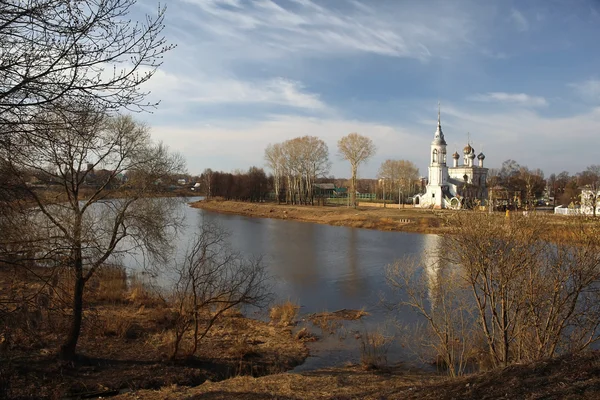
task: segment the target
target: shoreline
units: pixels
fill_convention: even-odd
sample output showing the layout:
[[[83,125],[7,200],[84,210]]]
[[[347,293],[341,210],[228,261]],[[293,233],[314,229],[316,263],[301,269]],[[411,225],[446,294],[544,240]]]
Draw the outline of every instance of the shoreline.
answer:
[[[444,234],[450,231],[438,214],[428,210],[412,208],[373,207],[365,206],[360,206],[356,208],[349,208],[341,206],[323,206],[295,205],[268,203],[254,203],[226,200],[201,200],[196,202],[189,203],[191,207],[213,212],[260,218],[269,218],[356,228],[370,229],[384,231],[393,231],[430,234]]]

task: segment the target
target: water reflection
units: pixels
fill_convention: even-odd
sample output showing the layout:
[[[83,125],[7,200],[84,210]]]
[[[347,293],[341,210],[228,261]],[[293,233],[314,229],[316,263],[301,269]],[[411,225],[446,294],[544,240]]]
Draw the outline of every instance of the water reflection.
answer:
[[[436,291],[438,287],[439,273],[441,259],[440,251],[441,237],[436,235],[424,235],[423,242],[423,250],[424,270],[427,275],[428,285],[428,296],[432,306],[434,306],[436,295]]]
[[[348,329],[364,330],[384,323],[386,316],[379,305],[380,296],[391,297],[391,290],[385,283],[385,266],[404,256],[424,254],[431,259],[427,263],[435,264],[434,251],[439,244],[440,238],[436,236],[399,232],[386,232],[271,219],[251,218],[236,215],[220,214],[183,206],[187,225],[177,238],[177,248],[174,260],[182,259],[189,244],[203,223],[216,223],[230,232],[231,247],[246,257],[262,257],[271,275],[275,278],[274,285],[275,296],[281,300],[289,299],[299,303],[303,314],[315,312],[365,308],[372,313],[368,318],[353,325]],[[352,342],[323,350],[322,357],[308,361],[301,369],[309,369],[351,361],[357,361],[359,344]],[[405,322],[414,321],[415,315],[408,310],[401,310],[394,315]],[[426,270],[434,283],[435,268]],[[170,275],[167,266],[165,276]],[[337,353],[339,358],[332,358]]]

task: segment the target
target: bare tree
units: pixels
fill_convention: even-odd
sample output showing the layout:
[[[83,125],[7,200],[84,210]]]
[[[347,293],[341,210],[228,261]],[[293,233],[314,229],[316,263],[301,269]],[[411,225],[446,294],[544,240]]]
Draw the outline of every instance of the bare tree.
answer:
[[[58,102],[73,101],[94,101],[96,107],[105,110],[118,110],[123,107],[135,110],[140,110],[155,105],[145,101],[146,94],[139,86],[150,79],[161,62],[162,57],[172,46],[167,43],[162,35],[165,8],[158,7],[156,16],[148,16],[141,22],[135,22],[130,19],[136,0],[5,0],[0,3],[0,128],[0,134],[17,133],[33,129],[31,124],[44,122],[33,117]]]
[[[378,174],[378,177],[382,178],[391,183],[390,189],[393,195],[397,195],[400,196],[400,191],[404,194],[409,193],[412,188],[419,177],[419,171],[415,164],[407,160],[396,160],[388,159],[381,164]]]
[[[456,231],[457,235],[448,235],[442,253],[449,264],[462,266],[466,282],[471,287],[482,333],[486,340],[489,355],[494,365],[507,365],[512,362],[553,356],[568,348],[577,351],[582,350],[598,339],[600,308],[597,302],[598,293],[596,288],[600,280],[600,258],[597,241],[594,237],[600,228],[597,224],[585,225],[579,219],[571,220],[565,230],[569,233],[566,239],[548,237],[549,228],[547,218],[539,215],[517,216],[507,219],[487,214],[455,214],[449,223]]]
[[[170,154],[165,146],[151,142],[148,128],[127,116],[109,117],[86,105],[71,105],[37,116],[43,123],[36,125],[36,129],[16,137],[1,150],[13,176],[26,188],[32,203],[14,204],[23,227],[22,238],[34,256],[24,260],[22,265],[40,264],[55,269],[63,269],[72,275],[74,284],[71,302],[72,313],[69,331],[61,349],[61,356],[66,359],[73,359],[81,328],[85,285],[106,262],[131,249],[141,249],[158,258],[165,257],[170,244],[170,229],[176,225],[171,201],[167,199],[151,199],[157,193],[158,183],[172,174],[183,171],[183,161],[179,156]],[[44,188],[38,188],[28,185],[29,174],[25,171],[34,171],[48,181]],[[103,169],[103,175],[94,173]]]
[[[365,162],[375,154],[376,148],[371,139],[356,133],[350,133],[350,134],[342,138],[338,142],[338,151],[341,158],[350,162],[351,166],[351,177],[350,200],[353,206],[356,207],[356,184],[358,169],[359,165]]]
[[[285,170],[285,162],[283,148],[283,144],[277,143],[272,145],[270,144],[266,147],[264,157],[268,167],[272,170],[273,174],[273,178],[274,190],[276,198],[278,203],[280,202],[280,198],[282,178],[284,174]]]
[[[428,357],[425,361],[430,362],[432,357],[446,369],[447,373],[452,377],[463,375],[467,370],[477,351],[474,341],[475,330],[474,317],[475,309],[470,297],[469,289],[461,274],[461,270],[455,266],[441,265],[435,249],[433,254],[429,254],[421,259],[407,256],[386,267],[386,278],[389,285],[398,290],[403,297],[398,305],[410,307],[425,320],[425,326],[421,328],[418,324],[408,327],[413,336],[407,338],[407,342],[417,341],[417,355]]]
[[[314,204],[314,193],[313,186],[316,179],[327,174],[330,168],[328,147],[321,139],[311,136],[305,136],[288,140],[281,144],[269,145],[265,151],[265,158],[269,166],[273,170],[275,191],[278,195],[280,188],[280,179],[284,174],[286,178],[286,201],[296,204]]]
[[[183,263],[176,268],[177,280],[175,284],[173,297],[178,314],[172,358],[176,358],[185,335],[191,330],[192,345],[189,354],[194,355],[197,351],[199,342],[205,337],[219,317],[228,310],[241,305],[264,306],[270,297],[267,272],[261,259],[251,260],[243,259],[240,254],[231,250],[228,241],[228,233],[216,224],[203,224],[199,233],[187,254]]]
[[[461,374],[467,364],[478,362],[482,365],[500,366],[557,356],[563,353],[585,350],[600,339],[600,295],[598,288],[600,281],[600,246],[597,237],[600,232],[600,224],[580,218],[568,219],[560,236],[551,235],[548,218],[537,214],[507,218],[492,214],[472,213],[455,213],[448,219],[447,225],[453,228],[453,234],[442,237],[432,260],[428,255],[425,260],[404,259],[387,268],[388,282],[398,289],[403,297],[400,303],[411,307],[425,319],[426,326],[419,345],[434,349],[448,367],[455,369],[450,374]]]

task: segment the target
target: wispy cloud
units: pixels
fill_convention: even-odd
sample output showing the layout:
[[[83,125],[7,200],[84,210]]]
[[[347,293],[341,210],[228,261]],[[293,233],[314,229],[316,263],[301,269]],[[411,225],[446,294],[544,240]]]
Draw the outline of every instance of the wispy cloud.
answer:
[[[429,146],[435,131],[435,119],[423,124],[407,121],[396,125],[332,117],[314,118],[305,118],[292,115],[273,115],[259,121],[211,121],[210,125],[197,125],[189,127],[173,126],[153,126],[153,137],[169,142],[173,149],[182,152],[189,161],[190,172],[200,173],[206,167],[223,170],[244,169],[252,165],[262,166],[262,155],[266,145],[309,133],[323,139],[329,147],[333,167],[332,174],[339,177],[349,176],[349,166],[335,157],[337,139],[354,131],[368,136],[374,141],[378,149],[376,156],[361,170],[361,177],[375,177],[380,164],[387,158],[406,159],[415,162],[423,174],[427,173]],[[600,108],[574,116],[559,118],[541,116],[533,110],[525,109],[517,111],[501,110],[476,112],[467,107],[446,104],[442,114],[445,135],[451,152],[461,148],[466,144],[466,132],[470,131],[472,142],[478,151],[485,151],[487,167],[498,168],[505,159],[513,158],[523,165],[535,168],[541,167],[548,173],[566,170],[579,171],[594,162],[596,155],[594,146],[580,146],[594,141],[595,129],[600,122]],[[561,157],[565,154],[578,154],[577,158]],[[567,136],[572,140],[564,141]]]
[[[548,104],[545,97],[533,96],[523,93],[490,92],[471,96],[468,99],[472,101],[485,102],[496,102],[526,106],[536,107],[545,106]]]
[[[153,78],[144,86],[144,90],[150,90],[155,97],[160,98],[171,104],[191,103],[212,104],[244,104],[263,103],[317,111],[324,111],[328,108],[320,99],[318,94],[307,92],[301,82],[278,77],[266,80],[251,81],[222,76],[210,77],[199,74],[192,78],[183,76],[179,76],[158,70]]]
[[[600,100],[600,80],[592,78],[582,82],[572,83],[568,84],[568,86],[575,90],[579,95],[587,100]]]
[[[431,24],[431,8],[405,5],[405,12],[391,16],[370,7],[370,3],[354,1],[340,5],[344,10],[329,8],[329,2],[317,3],[310,0],[297,0],[279,3],[269,0],[247,2],[228,0],[184,0],[195,5],[200,15],[194,15],[198,28],[206,32],[218,32],[223,42],[232,45],[248,44],[251,40],[261,47],[261,54],[267,53],[271,56],[286,56],[291,53],[310,52],[314,55],[325,56],[347,53],[371,53],[394,57],[414,58],[424,60],[430,58],[433,53],[456,41],[465,42],[469,25],[467,14],[458,13],[440,3],[439,8],[447,8],[443,18]]]
[[[529,23],[527,19],[521,12],[515,9],[512,9],[510,16],[517,29],[517,30],[522,31],[520,32],[527,31],[529,28]]]

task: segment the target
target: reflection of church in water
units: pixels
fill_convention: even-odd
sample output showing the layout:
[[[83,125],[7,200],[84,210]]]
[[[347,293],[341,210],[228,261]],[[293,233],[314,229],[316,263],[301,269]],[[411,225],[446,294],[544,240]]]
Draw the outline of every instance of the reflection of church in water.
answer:
[[[452,155],[453,167],[448,167],[446,163],[447,159],[446,146],[447,146],[441,126],[439,109],[437,129],[431,145],[430,160],[428,180],[425,193],[420,193],[414,197],[414,206],[426,208],[450,208],[454,209],[469,208],[482,204],[487,198],[486,182],[488,169],[483,167],[484,154],[480,153],[476,156],[475,149],[468,143],[463,150],[463,164],[459,165],[460,156],[457,151]]]

